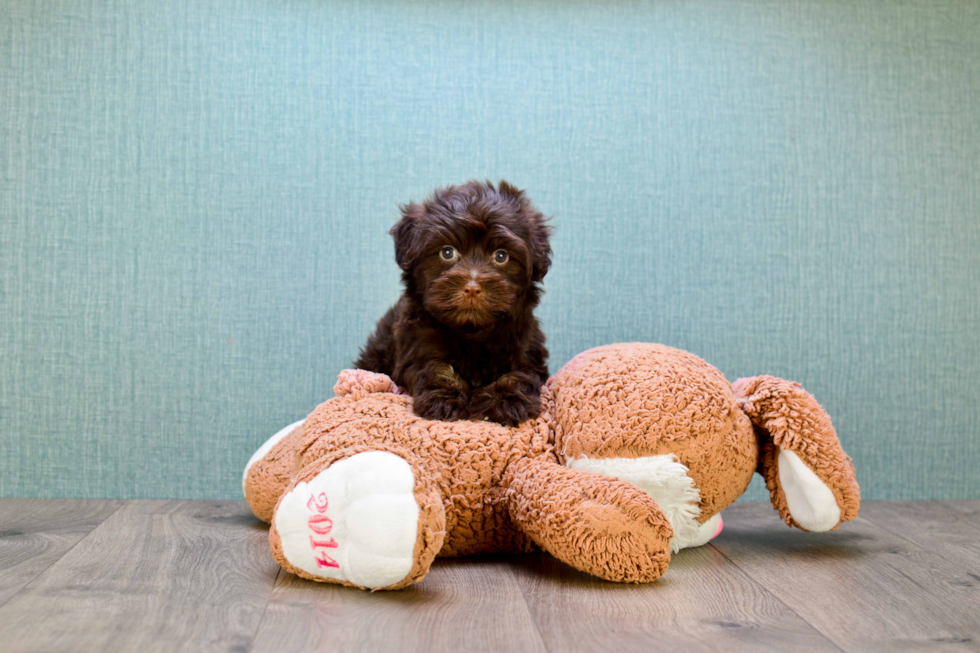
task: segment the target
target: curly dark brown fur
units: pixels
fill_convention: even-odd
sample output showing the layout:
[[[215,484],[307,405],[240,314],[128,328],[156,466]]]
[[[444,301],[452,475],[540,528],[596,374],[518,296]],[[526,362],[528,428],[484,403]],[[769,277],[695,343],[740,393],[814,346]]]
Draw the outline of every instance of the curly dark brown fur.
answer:
[[[448,420],[476,418],[513,426],[539,414],[541,386],[548,377],[546,341],[533,312],[543,292],[540,285],[551,264],[550,228],[523,192],[502,180],[498,186],[474,181],[437,190],[425,202],[402,206],[402,218],[391,231],[405,290],[399,301],[384,315],[362,349],[355,367],[389,375],[414,397],[414,411],[422,417]]]

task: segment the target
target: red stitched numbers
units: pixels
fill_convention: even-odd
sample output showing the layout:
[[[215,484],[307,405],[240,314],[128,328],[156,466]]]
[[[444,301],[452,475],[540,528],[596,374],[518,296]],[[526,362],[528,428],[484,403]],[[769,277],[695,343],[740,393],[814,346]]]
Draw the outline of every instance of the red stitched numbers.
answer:
[[[328,505],[328,501],[324,492],[317,495],[311,495],[306,506],[314,513],[309,517],[308,526],[316,535],[325,536],[329,534],[332,529],[332,520],[325,515]],[[322,549],[337,548],[339,544],[332,538],[317,538],[310,534],[311,545],[318,568],[330,567],[339,568],[339,564]]]
[[[311,495],[307,505],[311,511],[315,509],[321,513],[325,512],[328,506],[328,502],[325,493],[321,493],[318,497]]]

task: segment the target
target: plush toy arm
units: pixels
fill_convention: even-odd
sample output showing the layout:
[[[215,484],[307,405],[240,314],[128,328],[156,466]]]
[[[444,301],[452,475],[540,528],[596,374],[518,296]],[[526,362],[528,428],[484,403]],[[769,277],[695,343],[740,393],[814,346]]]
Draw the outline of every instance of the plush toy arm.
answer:
[[[513,520],[537,545],[571,566],[610,581],[639,583],[656,580],[666,570],[670,556],[670,540],[673,534],[669,521],[651,497],[628,483],[588,472],[576,470],[538,459],[522,459],[510,464],[503,480],[507,493],[509,511]]]
[[[860,502],[860,492],[850,459],[843,450],[828,415],[815,399],[798,384],[769,376],[738,379],[733,385],[738,405],[748,415],[760,440],[760,455],[758,471],[765,479],[774,506],[787,523],[805,530],[819,532],[835,529],[841,522],[853,520],[857,515]]]

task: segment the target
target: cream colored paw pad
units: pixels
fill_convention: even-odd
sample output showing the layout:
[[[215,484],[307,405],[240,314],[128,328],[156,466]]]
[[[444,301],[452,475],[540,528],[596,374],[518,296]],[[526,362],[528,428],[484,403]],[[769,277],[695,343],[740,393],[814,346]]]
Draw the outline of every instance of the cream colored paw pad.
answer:
[[[789,511],[795,522],[808,531],[815,532],[822,532],[830,530],[840,522],[841,512],[831,489],[791,450],[781,450],[777,460],[779,481],[784,493]]]
[[[283,554],[291,565],[313,575],[352,583],[367,588],[386,587],[404,579],[412,569],[418,529],[419,508],[414,495],[414,477],[411,466],[402,458],[387,452],[373,451],[359,454],[333,464],[308,482],[301,482],[283,498],[276,512],[275,523],[282,544]]]

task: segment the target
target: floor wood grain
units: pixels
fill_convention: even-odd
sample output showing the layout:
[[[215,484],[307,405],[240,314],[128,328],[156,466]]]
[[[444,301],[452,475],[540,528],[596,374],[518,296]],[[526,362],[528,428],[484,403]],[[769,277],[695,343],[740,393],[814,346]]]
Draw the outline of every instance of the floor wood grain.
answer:
[[[552,651],[634,651],[647,653],[653,650],[723,652],[773,650],[838,651],[837,647],[714,549],[710,546],[683,551],[673,556],[667,573],[655,583],[643,585],[626,585],[606,582],[573,569],[544,554],[529,556],[514,562],[524,595],[544,640]]]
[[[980,639],[980,584],[968,584],[972,567],[963,567],[967,557],[953,559],[881,527],[861,517],[836,532],[815,534],[787,528],[777,521],[778,528],[773,528],[774,514],[769,505],[739,503],[725,511],[726,530],[712,543],[722,554],[845,651],[977,650]],[[866,505],[861,511],[875,512]]]
[[[145,653],[157,651],[453,651],[711,651],[980,651],[980,501],[930,502],[865,502],[859,519],[834,533],[811,534],[787,528],[768,504],[737,504],[725,511],[725,531],[711,545],[677,554],[661,581],[640,587],[607,583],[575,571],[544,554],[439,560],[423,583],[399,592],[370,592],[309,582],[280,571],[268,552],[267,531],[242,502],[127,502],[0,499],[0,651],[113,651]]]
[[[862,517],[880,527],[936,553],[947,559],[963,565],[966,576],[962,582],[980,585],[980,513],[970,515],[971,506],[967,503],[962,503],[959,511],[953,502],[929,501],[909,501],[905,502],[870,502],[861,510]],[[979,509],[980,502],[976,502]]]
[[[514,556],[438,559],[423,582],[399,592],[369,592],[309,582],[285,573],[280,576],[253,648],[255,652],[301,651],[378,651],[409,652],[468,651],[543,652],[547,650],[537,630],[513,573]]]
[[[0,499],[0,607],[4,604],[27,584],[59,559],[79,541],[105,520],[122,505],[122,501],[90,500]]]
[[[247,650],[271,594],[278,567],[268,554],[267,533],[242,502],[182,502],[132,501],[122,507],[0,609],[0,636],[3,652],[40,651],[242,651]]]
[[[942,501],[941,503],[948,508],[958,511],[971,517],[975,520],[980,518],[980,500],[953,500],[951,501]],[[893,503],[891,502],[881,502],[884,503]],[[975,521],[974,523],[979,523]]]

